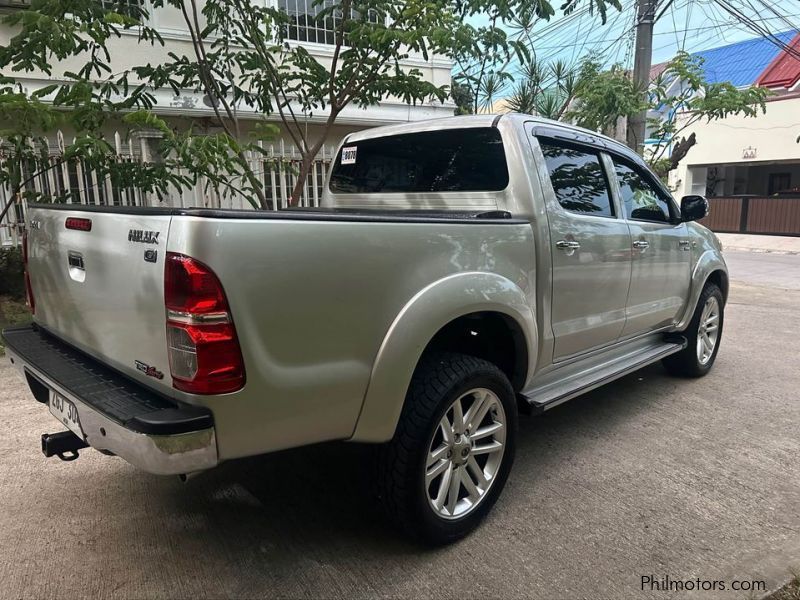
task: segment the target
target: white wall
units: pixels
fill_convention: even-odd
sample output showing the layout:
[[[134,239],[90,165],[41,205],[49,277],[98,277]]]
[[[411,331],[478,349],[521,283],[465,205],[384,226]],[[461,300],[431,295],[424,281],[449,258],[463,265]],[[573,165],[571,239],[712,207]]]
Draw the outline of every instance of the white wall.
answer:
[[[754,118],[735,116],[708,123],[700,122],[680,134],[684,137],[696,132],[697,142],[680,164],[674,177],[678,185],[677,195],[697,193],[700,172],[710,165],[752,166],[777,161],[800,160],[800,143],[796,142],[800,134],[800,96],[790,98],[767,101],[767,112]],[[742,171],[737,169],[735,177],[741,179]],[[749,193],[749,187],[739,193]],[[771,172],[781,171],[772,167]]]
[[[140,43],[134,31],[124,32],[120,38],[110,40],[108,45],[112,60],[112,70],[117,73],[141,64],[159,64],[167,60],[169,51],[179,55],[194,56],[190,37],[179,11],[171,6],[151,11],[148,25],[157,29],[164,39],[164,46]],[[338,119],[339,123],[359,127],[402,122],[453,115],[455,105],[449,100],[443,104],[436,102],[411,107],[398,98],[387,98],[377,106],[362,109],[352,106],[345,109]],[[186,91],[177,102],[171,90],[160,90],[157,94],[156,111],[166,114],[191,117],[212,115],[213,111],[202,104],[202,95]],[[420,70],[425,79],[439,86],[449,85],[452,63],[443,57],[431,56],[426,60],[422,55],[412,53],[402,65]],[[60,63],[53,70],[53,76],[49,77],[43,73],[15,74],[30,91],[55,82],[62,82],[64,71],[76,71],[85,62],[80,59],[71,58]],[[304,42],[310,53],[323,64],[329,65],[333,51],[333,46]],[[9,27],[0,24],[0,45],[5,45],[14,33]],[[306,118],[309,123],[324,121],[326,110],[321,110]],[[275,0],[253,0],[259,3]]]

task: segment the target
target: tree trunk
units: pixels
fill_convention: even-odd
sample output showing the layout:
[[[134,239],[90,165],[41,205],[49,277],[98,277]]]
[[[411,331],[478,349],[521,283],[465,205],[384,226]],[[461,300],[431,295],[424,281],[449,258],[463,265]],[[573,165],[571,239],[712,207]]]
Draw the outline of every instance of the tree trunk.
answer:
[[[676,144],[670,157],[670,166],[669,170],[674,170],[692,147],[696,144],[696,136],[694,132],[687,138],[682,138],[681,141]]]
[[[666,178],[671,171],[677,168],[680,161],[686,156],[689,151],[696,143],[696,137],[694,132],[687,138],[683,138],[676,143],[668,159],[661,159],[651,163],[651,166],[660,178]]]
[[[17,192],[12,195],[10,200],[8,201],[0,214],[0,223],[2,223],[3,219],[11,207],[16,204],[19,193]]]
[[[239,152],[238,155],[245,172],[245,175],[253,188],[258,201],[258,206],[249,198],[247,198],[253,207],[257,209],[260,207],[263,211],[269,208],[263,188],[263,183],[256,176],[251,169],[243,152]]]
[[[332,106],[330,115],[329,115],[323,131],[316,143],[310,147],[306,146],[306,151],[301,153],[301,164],[297,179],[289,201],[289,206],[296,206],[300,203],[305,185],[307,179],[317,155],[323,147],[333,125],[339,113],[343,107]]]
[[[306,181],[311,170],[316,153],[307,152],[303,154],[297,178],[289,200],[289,206],[297,206],[302,199],[302,195],[305,188]]]

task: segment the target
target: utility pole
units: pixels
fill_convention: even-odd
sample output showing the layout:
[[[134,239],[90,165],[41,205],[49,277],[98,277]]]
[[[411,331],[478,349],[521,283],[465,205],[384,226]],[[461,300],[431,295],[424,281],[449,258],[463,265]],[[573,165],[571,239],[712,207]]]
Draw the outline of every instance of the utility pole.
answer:
[[[650,81],[650,73],[652,58],[653,29],[657,0],[637,0],[637,18],[635,50],[633,72],[633,80],[642,89],[646,91]],[[630,117],[627,129],[627,145],[641,155],[645,138],[647,114],[646,110]]]

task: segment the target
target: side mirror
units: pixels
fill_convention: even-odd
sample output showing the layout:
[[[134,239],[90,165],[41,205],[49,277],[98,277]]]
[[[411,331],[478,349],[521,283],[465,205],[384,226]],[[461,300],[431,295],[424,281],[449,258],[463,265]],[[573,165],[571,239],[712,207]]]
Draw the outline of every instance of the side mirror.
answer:
[[[707,216],[709,212],[709,205],[707,200],[705,197],[698,195],[689,195],[683,197],[681,201],[681,221],[686,222],[699,220]]]

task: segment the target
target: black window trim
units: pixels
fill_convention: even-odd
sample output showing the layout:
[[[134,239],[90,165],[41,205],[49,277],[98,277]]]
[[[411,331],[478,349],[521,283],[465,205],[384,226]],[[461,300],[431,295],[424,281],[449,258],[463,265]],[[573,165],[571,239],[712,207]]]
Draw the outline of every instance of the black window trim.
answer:
[[[617,193],[619,193],[619,204],[625,220],[635,222],[653,223],[657,224],[675,226],[681,222],[679,218],[680,211],[674,198],[667,188],[663,184],[650,170],[645,164],[641,164],[617,153],[613,152],[607,152],[614,166],[618,162],[633,170],[637,173],[648,183],[654,188],[659,191],[667,198],[667,202],[670,207],[670,214],[667,221],[629,217],[625,208],[615,168],[614,176],[617,181]]]
[[[603,153],[608,154],[607,150],[598,144],[579,142],[570,137],[562,136],[556,136],[556,130],[545,130],[538,133],[534,130],[533,135],[541,147],[542,139],[554,146],[572,148],[590,154],[596,155],[601,167],[608,191],[609,205],[614,213],[610,215],[586,213],[570,210],[563,207],[556,196],[556,202],[560,210],[571,216],[600,218],[623,221],[623,217],[617,213],[624,209],[617,200],[617,195],[613,186],[610,175],[607,170],[607,166],[603,158]],[[552,181],[548,167],[547,175],[552,190]]]

